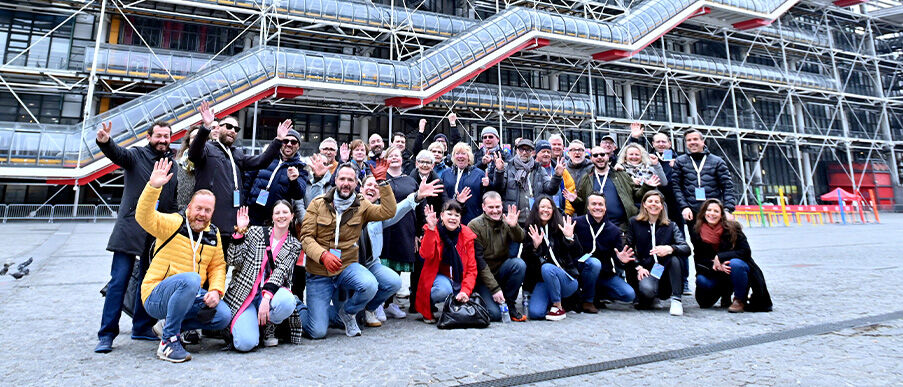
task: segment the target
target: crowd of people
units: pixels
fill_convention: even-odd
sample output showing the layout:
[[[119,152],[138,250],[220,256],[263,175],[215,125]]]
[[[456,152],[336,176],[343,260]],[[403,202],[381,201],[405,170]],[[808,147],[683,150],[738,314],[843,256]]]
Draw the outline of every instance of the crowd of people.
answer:
[[[686,153],[677,155],[667,132],[654,133],[650,143],[641,124],[631,124],[629,140],[620,146],[609,134],[597,145],[555,134],[546,139],[516,139],[512,153],[503,148],[497,128],[483,127],[476,147],[462,140],[454,113],[447,115],[451,133],[426,138],[426,120],[421,120],[411,148],[404,133],[396,133],[388,144],[377,134],[340,145],[330,137],[319,143],[319,152],[302,158],[298,153],[302,137],[287,119],[278,126],[276,136],[260,155],[250,156],[234,145],[240,128],[233,115],[217,120],[209,103],[199,105],[203,124],[189,128],[176,153],[170,147],[172,131],[168,123],[156,122],[147,129],[147,145],[125,149],[110,139],[110,123],[98,129],[96,142],[104,154],[125,172],[120,211],[107,247],[114,255],[95,352],[110,353],[134,267],[138,265],[140,289],[134,296],[132,339],[158,341],[157,357],[174,363],[192,359],[184,346],[198,343],[202,337],[222,338],[235,352],[326,337],[330,327],[342,329],[348,337],[361,335],[361,323],[370,329],[414,313],[426,323],[435,323],[448,299],[464,303],[478,295],[493,321],[562,320],[571,312],[595,314],[613,302],[653,310],[666,301],[671,316],[683,315],[682,296],[692,295],[688,282],[690,254],[695,261],[695,296],[700,308],[719,304],[734,313],[772,309],[762,272],[752,259],[749,243],[731,214],[737,201],[726,161],[707,150],[702,133],[692,129],[682,132]],[[409,308],[399,299],[404,271],[410,273]]]

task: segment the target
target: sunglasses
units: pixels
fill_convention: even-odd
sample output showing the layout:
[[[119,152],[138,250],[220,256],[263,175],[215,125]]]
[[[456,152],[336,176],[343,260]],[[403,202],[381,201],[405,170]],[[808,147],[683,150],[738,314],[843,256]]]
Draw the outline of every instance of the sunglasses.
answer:
[[[281,142],[286,145],[298,145],[299,143],[299,141],[294,139],[285,139]]]
[[[228,123],[224,123],[219,125],[222,128],[224,128],[238,132],[240,129],[240,127],[236,125],[233,125]]]
[[[493,135],[486,135],[481,137],[483,138],[481,139],[492,139],[497,138]]]
[[[602,157],[606,155],[605,153],[594,153],[593,152],[592,157],[596,158],[597,157]]]

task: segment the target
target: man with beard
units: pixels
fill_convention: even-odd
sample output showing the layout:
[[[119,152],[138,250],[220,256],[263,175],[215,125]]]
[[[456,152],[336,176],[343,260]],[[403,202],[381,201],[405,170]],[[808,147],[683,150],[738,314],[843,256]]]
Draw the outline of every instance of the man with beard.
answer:
[[[564,199],[565,191],[576,192],[576,183],[565,167],[562,174],[562,178],[557,191],[552,197],[555,207],[568,215],[573,215],[574,211],[572,205]],[[557,164],[553,157],[554,151],[550,141],[544,140],[538,140],[536,143],[536,155],[535,160],[546,173],[550,176],[554,174]],[[560,155],[557,159],[566,164],[566,161]]]
[[[526,218],[526,214],[532,209],[534,197],[543,194],[553,196],[559,189],[565,168],[563,160],[554,169],[554,173],[550,176],[533,158],[535,145],[528,139],[521,139],[517,144],[516,148],[517,156],[512,158],[506,168],[500,168],[497,162],[495,174],[490,174],[498,182],[493,186],[500,187],[505,206],[516,205],[521,214],[519,221],[522,225]],[[516,251],[512,251],[512,255],[516,255]]]
[[[379,134],[374,134],[369,137],[368,142],[368,147],[370,151],[368,164],[374,165],[376,160],[381,159],[385,146],[383,139]]]
[[[150,241],[150,237],[135,220],[136,205],[141,191],[151,175],[155,162],[162,159],[173,160],[173,154],[170,148],[171,128],[167,122],[155,122],[147,131],[148,144],[143,147],[123,148],[111,140],[112,123],[103,124],[97,133],[96,143],[107,158],[124,170],[124,188],[117,220],[108,242],[107,249],[113,253],[111,272],[111,279],[108,285],[95,352],[106,353],[112,351],[112,342],[119,332],[119,320],[126,291],[137,256],[140,256],[140,279],[144,276],[149,264],[147,252]],[[131,338],[135,340],[158,340],[152,329],[155,322],[147,313],[139,300],[140,294],[136,294],[132,319],[132,331]],[[173,179],[163,187],[158,207],[161,211],[172,212],[177,211],[177,180]]]
[[[371,170],[379,186],[380,204],[373,204],[367,200],[362,200],[357,193],[357,169],[350,163],[343,163],[336,170],[335,187],[312,201],[302,222],[300,233],[300,239],[307,257],[307,306],[301,310],[301,319],[305,334],[314,339],[325,338],[329,323],[331,301],[337,316],[344,325],[346,336],[359,336],[361,332],[355,317],[374,297],[378,288],[378,282],[371,272],[359,262],[358,242],[364,225],[369,222],[386,220],[395,216],[396,202],[394,194],[386,179],[388,163],[385,159],[375,162]]]
[[[245,203],[249,209],[250,225],[260,226],[271,217],[273,207],[278,200],[304,200],[308,177],[305,163],[300,160],[298,153],[301,137],[299,133],[293,129],[289,129],[288,133],[282,141],[279,157],[271,162],[269,166],[263,169],[245,172],[250,185]]]
[[[216,198],[210,190],[200,190],[195,192],[188,206],[184,217],[177,213],[162,213],[154,209],[162,188],[174,175],[169,172],[173,162],[166,160],[161,160],[155,163],[153,171],[138,201],[135,219],[147,232],[156,238],[151,264],[141,286],[142,301],[149,315],[164,320],[160,343],[156,352],[157,357],[163,360],[180,363],[191,359],[191,355],[185,350],[180,339],[180,331],[200,329],[218,330],[227,327],[231,320],[231,312],[228,306],[220,301],[225,291],[226,268],[219,231],[210,221],[214,212]],[[209,283],[207,291],[201,287],[204,283]]]
[[[582,215],[586,213],[587,200],[592,192],[601,192],[605,198],[606,217],[624,231],[627,226],[627,220],[638,213],[637,203],[647,191],[657,187],[658,176],[654,176],[640,186],[635,185],[631,177],[625,171],[612,169],[609,159],[610,154],[601,146],[593,147],[591,154],[594,167],[592,171],[583,176],[577,185],[577,196],[573,203],[578,214]]]
[[[237,211],[242,202],[243,172],[263,168],[270,164],[278,155],[282,146],[282,140],[286,137],[292,121],[286,120],[278,127],[276,138],[269,144],[264,152],[257,156],[248,156],[240,149],[233,146],[240,128],[236,117],[228,116],[220,120],[217,128],[212,127],[215,116],[210,104],[205,101],[200,106],[200,111],[204,125],[197,133],[195,140],[191,142],[188,159],[194,163],[196,180],[195,191],[203,189],[212,191],[217,199],[213,222],[223,233],[223,251],[227,251],[232,239],[231,234],[235,227]],[[207,142],[210,131],[218,128],[218,139]]]

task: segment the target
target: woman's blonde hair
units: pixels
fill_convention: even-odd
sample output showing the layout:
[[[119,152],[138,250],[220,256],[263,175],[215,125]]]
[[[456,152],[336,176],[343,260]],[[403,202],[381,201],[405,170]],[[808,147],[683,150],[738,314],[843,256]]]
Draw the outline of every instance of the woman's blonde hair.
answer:
[[[453,159],[456,153],[463,151],[468,155],[469,162],[470,166],[474,164],[474,157],[473,152],[469,144],[463,142],[459,142],[454,146],[451,154]]]
[[[626,161],[626,154],[629,149],[635,148],[640,152],[642,165],[649,167],[651,163],[648,152],[641,146],[635,143],[631,143],[624,146],[620,152],[618,157],[617,164],[625,165]]]
[[[656,224],[659,225],[668,225],[670,221],[667,214],[667,205],[663,194],[657,190],[652,190],[645,193],[640,204],[639,213],[636,217],[636,220],[649,222],[650,216],[644,205],[647,199],[652,196],[658,196],[662,205],[662,209],[657,219]]]

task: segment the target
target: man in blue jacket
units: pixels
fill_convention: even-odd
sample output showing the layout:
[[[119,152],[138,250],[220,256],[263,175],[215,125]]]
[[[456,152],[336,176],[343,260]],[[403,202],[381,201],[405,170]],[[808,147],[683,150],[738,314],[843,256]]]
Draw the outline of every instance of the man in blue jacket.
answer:
[[[272,209],[276,202],[282,199],[290,200],[303,200],[305,196],[308,178],[306,164],[301,161],[298,152],[301,137],[299,133],[293,129],[289,129],[288,133],[282,141],[279,157],[271,162],[269,166],[263,169],[248,171],[245,176],[249,185],[245,203],[248,207],[251,225],[263,225],[265,221],[271,217]]]

